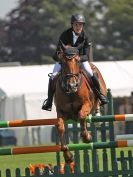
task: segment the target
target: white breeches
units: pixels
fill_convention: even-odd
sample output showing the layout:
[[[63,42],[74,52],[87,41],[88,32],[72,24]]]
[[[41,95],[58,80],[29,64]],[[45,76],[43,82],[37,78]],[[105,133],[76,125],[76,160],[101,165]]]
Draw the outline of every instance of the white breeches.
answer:
[[[93,73],[90,65],[88,61],[83,62],[81,63],[81,67],[86,71],[88,75],[93,76]],[[51,76],[52,81],[53,80],[55,76],[59,73],[61,69],[61,66],[57,61],[54,66],[52,75]]]
[[[93,73],[90,65],[88,61],[83,62],[81,63],[81,67],[86,71],[88,75],[93,76]]]
[[[52,81],[53,80],[55,76],[59,73],[61,69],[61,66],[57,61],[54,66],[53,71],[51,77]]]

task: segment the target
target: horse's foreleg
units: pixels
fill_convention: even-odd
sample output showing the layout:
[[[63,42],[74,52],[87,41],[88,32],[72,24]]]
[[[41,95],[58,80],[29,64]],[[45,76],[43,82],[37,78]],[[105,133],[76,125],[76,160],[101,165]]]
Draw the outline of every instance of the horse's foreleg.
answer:
[[[81,136],[84,143],[90,143],[92,141],[92,137],[90,133],[88,132],[87,128],[87,124],[85,120],[86,119],[80,119],[81,132]]]
[[[73,155],[69,150],[66,144],[65,137],[64,138],[65,132],[64,122],[63,118],[58,118],[58,122],[57,127],[59,135],[61,146],[61,150],[63,151],[63,155],[66,163],[70,163],[73,162]]]
[[[90,133],[88,132],[87,127],[86,118],[89,113],[90,113],[90,106],[88,102],[87,103],[83,105],[79,113],[79,118],[81,129],[81,136],[83,140],[84,141],[82,142],[89,143],[92,141],[92,137]]]
[[[63,118],[58,118],[57,129],[58,129],[59,137],[61,145],[61,148],[64,149],[65,149],[65,146],[66,144],[64,135],[65,133],[64,121]]]

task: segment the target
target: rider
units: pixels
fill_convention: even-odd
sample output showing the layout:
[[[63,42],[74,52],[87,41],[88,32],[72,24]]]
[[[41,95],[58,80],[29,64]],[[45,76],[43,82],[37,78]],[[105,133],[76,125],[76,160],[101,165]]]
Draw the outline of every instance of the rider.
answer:
[[[77,47],[78,45],[83,43],[82,50],[81,48],[79,52],[81,61],[81,66],[87,73],[91,77],[95,90],[96,93],[101,102],[101,105],[107,104],[107,102],[108,102],[106,97],[101,91],[99,82],[97,78],[93,73],[89,63],[88,61],[88,57],[90,45],[88,38],[85,33],[84,29],[85,21],[85,17],[81,14],[75,14],[71,16],[71,28],[68,29],[62,33],[59,39],[59,43],[58,43],[56,51],[53,57],[53,58],[56,62],[54,67],[53,72],[49,80],[48,93],[48,99],[45,100],[42,107],[43,110],[51,111],[52,107],[53,98],[54,92],[55,91],[53,87],[53,80],[57,74],[58,74],[61,69],[61,66],[59,62],[58,61],[58,56],[57,54],[60,49],[61,41],[66,45],[70,45],[74,47]]]

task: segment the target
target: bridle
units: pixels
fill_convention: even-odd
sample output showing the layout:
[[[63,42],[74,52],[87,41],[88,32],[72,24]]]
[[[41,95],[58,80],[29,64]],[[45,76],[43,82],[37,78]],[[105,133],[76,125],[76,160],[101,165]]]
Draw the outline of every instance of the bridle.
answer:
[[[60,58],[60,62],[62,66],[61,69],[61,80],[60,78],[61,85],[64,91],[69,94],[72,93],[74,93],[78,91],[78,89],[81,84],[82,80],[82,75],[80,71],[80,59],[79,54],[80,48],[81,50],[84,44],[85,40],[80,44],[76,47],[68,46],[64,45],[64,44],[60,39],[60,45],[61,53],[59,50],[59,54],[58,57]],[[75,73],[71,72],[67,73],[63,72],[65,71],[65,66],[67,66],[67,64],[64,64],[70,61],[74,60],[76,63],[74,64],[79,65],[75,67],[78,67],[78,72],[73,72]],[[73,77],[74,82],[73,83],[69,83],[69,82]]]
[[[64,50],[63,57],[63,58],[61,62],[62,67],[60,68],[62,68],[61,71],[61,85],[63,89],[65,92],[65,93],[69,94],[77,92],[78,89],[81,82],[81,76],[80,72],[76,72],[72,73],[74,72],[67,73],[66,74],[65,69],[67,66],[67,62],[69,62],[73,60],[74,63],[75,61],[77,66],[78,65],[77,67],[80,67],[79,60],[76,59],[77,55],[77,53],[69,55],[69,52],[66,56],[66,54]],[[69,82],[72,78],[74,81],[74,82],[70,84],[70,82]]]

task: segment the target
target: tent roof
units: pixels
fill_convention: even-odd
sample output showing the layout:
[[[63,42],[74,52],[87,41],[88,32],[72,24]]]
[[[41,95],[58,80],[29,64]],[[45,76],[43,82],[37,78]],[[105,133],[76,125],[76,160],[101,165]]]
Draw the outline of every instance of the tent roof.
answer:
[[[114,97],[121,96],[130,96],[132,91],[133,91],[133,61],[117,61],[111,62],[112,61],[108,62],[96,62],[95,65],[98,66],[98,67],[102,74],[106,83],[108,89],[109,88],[110,88]]]
[[[0,88],[6,95],[11,96],[21,94],[38,93],[42,93],[47,92],[48,79],[48,73],[52,72],[53,68],[53,65],[37,65],[35,66],[25,66],[5,67],[1,67],[0,70]],[[115,62],[109,61],[111,62],[94,62],[94,64],[98,67],[102,74],[106,83],[107,87],[111,89],[112,91],[113,96],[129,96],[133,90],[133,61],[119,61]]]
[[[36,66],[24,66],[6,67],[1,67],[0,70],[0,87],[6,94],[6,95],[10,96],[22,94],[37,93],[44,93],[47,89],[48,77],[48,73],[52,71],[53,65],[38,65]]]

